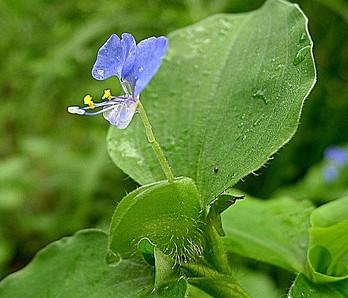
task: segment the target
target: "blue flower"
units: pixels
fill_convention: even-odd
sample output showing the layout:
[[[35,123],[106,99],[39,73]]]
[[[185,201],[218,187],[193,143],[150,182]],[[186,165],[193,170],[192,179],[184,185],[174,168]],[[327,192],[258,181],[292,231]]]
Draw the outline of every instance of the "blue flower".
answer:
[[[340,147],[330,147],[326,149],[324,153],[324,157],[327,162],[326,166],[324,167],[323,172],[324,177],[327,182],[332,182],[338,178],[340,168],[347,164],[348,160],[348,153],[344,148]]]
[[[330,148],[326,149],[324,153],[325,159],[336,164],[337,165],[341,166],[345,164],[348,160],[348,153],[344,148],[338,147],[328,147]]]
[[[338,173],[338,168],[336,166],[328,165],[330,166],[326,166],[323,170],[323,174],[326,182],[332,182],[337,179],[339,172]]]
[[[124,92],[124,95],[116,97],[112,96],[110,90],[105,90],[103,97],[106,101],[95,104],[90,96],[85,96],[84,101],[87,106],[83,108],[74,106],[68,108],[68,112],[83,115],[92,115],[103,114],[104,118],[114,125],[121,129],[126,128],[131,121],[137,107],[137,101],[142,91],[147,85],[158,70],[160,66],[167,49],[168,41],[166,37],[151,37],[136,44],[134,37],[128,33],[123,33],[121,39],[115,34],[112,34],[108,40],[102,45],[98,52],[96,61],[92,70],[92,76],[98,80],[104,80],[112,76],[118,77]],[[101,108],[98,112],[86,112],[88,109]]]

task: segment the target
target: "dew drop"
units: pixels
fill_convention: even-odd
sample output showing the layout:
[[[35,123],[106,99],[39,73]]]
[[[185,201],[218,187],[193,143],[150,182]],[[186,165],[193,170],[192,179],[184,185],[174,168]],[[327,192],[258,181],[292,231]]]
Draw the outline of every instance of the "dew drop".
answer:
[[[104,70],[100,69],[98,69],[97,72],[98,75],[102,77],[104,76]]]
[[[293,61],[293,64],[296,66],[300,64],[302,62],[303,62],[309,51],[310,47],[309,45],[307,46],[306,46],[300,49],[297,53]]]
[[[303,32],[300,37],[299,42],[302,43],[306,41],[308,39],[306,38],[307,36],[305,32]]]
[[[275,69],[278,70],[280,70],[283,66],[284,68],[284,64],[281,64],[281,63],[277,65]]]
[[[259,89],[255,91],[252,95],[253,98],[260,99],[266,104],[270,103],[269,102],[269,98],[268,100],[265,94],[265,90],[263,89]]]
[[[244,122],[240,122],[237,126],[238,128],[242,128],[244,126]]]
[[[222,36],[226,35],[228,31],[224,29],[222,29],[219,31],[219,35],[223,35]]]
[[[220,22],[223,27],[227,29],[231,28],[232,24],[228,21],[224,19],[220,19]]]
[[[217,174],[219,170],[219,169],[216,165],[213,170],[215,174]]]
[[[255,127],[259,125],[261,121],[261,118],[258,118],[258,119],[254,121],[253,126]]]
[[[121,260],[121,258],[119,254],[114,252],[113,251],[109,250],[106,255],[105,258],[106,263],[110,266],[116,266]]]

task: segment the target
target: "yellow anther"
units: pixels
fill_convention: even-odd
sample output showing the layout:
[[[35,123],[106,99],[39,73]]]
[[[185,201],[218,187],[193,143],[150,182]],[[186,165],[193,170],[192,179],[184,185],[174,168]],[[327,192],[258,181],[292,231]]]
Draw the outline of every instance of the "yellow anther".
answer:
[[[86,95],[83,99],[84,103],[85,104],[89,106],[89,107],[93,109],[95,106],[91,96],[90,95]]]
[[[106,99],[111,100],[113,97],[111,93],[111,90],[110,89],[106,89],[105,88],[104,93],[102,97],[102,99]]]

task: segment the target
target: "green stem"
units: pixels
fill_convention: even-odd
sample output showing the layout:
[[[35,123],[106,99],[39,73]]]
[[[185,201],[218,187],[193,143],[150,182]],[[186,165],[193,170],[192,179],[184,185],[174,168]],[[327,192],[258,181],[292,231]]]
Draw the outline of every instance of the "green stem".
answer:
[[[231,270],[224,247],[221,237],[219,235],[211,222],[208,222],[206,228],[207,238],[209,243],[208,250],[208,259],[219,272],[225,274],[229,275],[231,274]]]
[[[138,102],[138,111],[142,120],[147,138],[158,160],[165,175],[167,179],[170,183],[174,182],[174,176],[172,172],[169,164],[159,144],[156,140],[153,133],[151,124],[150,123],[144,108],[139,99]]]

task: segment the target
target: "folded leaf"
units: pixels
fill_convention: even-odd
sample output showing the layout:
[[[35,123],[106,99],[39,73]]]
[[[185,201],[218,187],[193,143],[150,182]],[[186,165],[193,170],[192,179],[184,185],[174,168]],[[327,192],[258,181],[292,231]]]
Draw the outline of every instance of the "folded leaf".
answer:
[[[112,219],[109,238],[109,248],[112,253],[120,256],[121,259],[133,258],[137,250],[138,242],[145,237],[147,238],[164,253],[174,258],[177,263],[201,255],[204,239],[202,231],[205,214],[200,195],[193,181],[188,178],[180,178],[171,183],[164,181],[141,187],[128,195],[120,202],[116,209]]]
[[[312,226],[309,231],[310,233],[310,241],[308,253],[308,266],[309,275],[313,281],[320,283],[334,282],[348,278],[348,263],[347,259],[348,253],[348,239],[347,235],[348,227],[348,196],[326,204],[316,209],[311,216],[311,222]]]
[[[287,298],[344,298],[348,297],[348,282],[347,280],[339,282],[332,283],[326,284],[316,284],[307,279],[303,274],[299,274],[291,287],[290,291]]]

